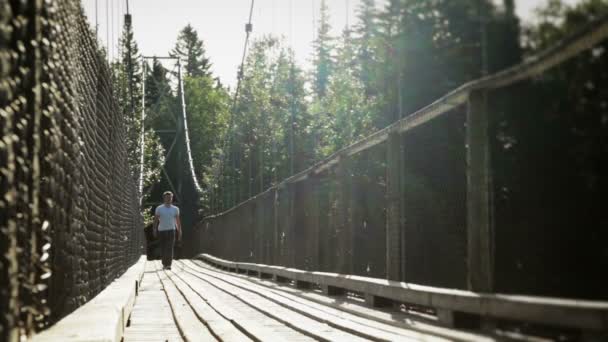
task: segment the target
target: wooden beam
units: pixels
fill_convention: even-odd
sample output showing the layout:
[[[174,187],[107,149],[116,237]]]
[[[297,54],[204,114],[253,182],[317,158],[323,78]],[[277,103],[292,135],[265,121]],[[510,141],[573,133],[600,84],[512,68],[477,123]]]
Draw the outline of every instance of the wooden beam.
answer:
[[[249,269],[287,279],[318,284],[323,289],[339,289],[339,292],[353,291],[362,293],[366,296],[375,296],[398,303],[407,303],[435,309],[445,325],[450,319],[450,313],[467,313],[479,316],[549,325],[550,326],[575,328],[591,333],[591,336],[604,336],[608,329],[608,302],[520,295],[479,293],[463,290],[444,288],[352,275],[347,277],[343,274],[323,272],[312,272],[276,266],[236,263],[220,259],[207,254],[200,254],[197,258],[215,266],[234,267],[241,269]]]
[[[320,268],[319,260],[320,252],[320,240],[319,217],[319,192],[320,180],[316,177],[311,177],[309,180],[308,193],[306,196],[307,223],[308,223],[307,239],[308,247],[307,249],[309,261],[309,269],[314,270],[319,270]]]
[[[402,228],[401,225],[401,210],[402,206],[401,195],[401,162],[403,158],[401,146],[402,137],[398,133],[394,132],[389,135],[387,143],[387,186],[386,190],[387,194],[386,245],[386,261],[387,279],[394,280],[401,280],[402,276],[403,261],[401,257],[403,247],[401,241]]]
[[[467,242],[468,284],[471,291],[491,292],[494,288],[493,284],[494,260],[492,210],[492,176],[490,158],[489,122],[487,110],[486,97],[485,91],[471,92],[468,105],[466,142],[467,148]]]
[[[346,155],[342,155],[339,160],[338,167],[336,174],[338,183],[338,208],[337,212],[338,216],[337,225],[338,258],[337,271],[346,274],[353,274],[353,239],[354,235],[352,218],[350,205],[351,203],[352,177],[352,159]]]

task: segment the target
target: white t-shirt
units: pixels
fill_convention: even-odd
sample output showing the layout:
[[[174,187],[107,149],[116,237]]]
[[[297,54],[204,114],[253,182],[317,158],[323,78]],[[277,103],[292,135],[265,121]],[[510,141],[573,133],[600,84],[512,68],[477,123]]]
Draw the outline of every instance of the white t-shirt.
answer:
[[[159,216],[159,221],[158,231],[167,231],[176,229],[176,219],[179,214],[179,208],[173,205],[167,206],[164,203],[156,208],[155,214]]]

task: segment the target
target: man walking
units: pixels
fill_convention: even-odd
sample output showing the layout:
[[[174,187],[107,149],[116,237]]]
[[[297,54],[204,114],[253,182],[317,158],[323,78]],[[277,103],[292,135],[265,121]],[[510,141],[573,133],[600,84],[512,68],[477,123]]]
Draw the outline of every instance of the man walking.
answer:
[[[159,235],[162,262],[164,269],[170,270],[173,257],[173,250],[176,238],[179,242],[181,239],[181,224],[179,212],[179,208],[173,205],[173,194],[169,190],[163,193],[164,204],[158,206],[155,211],[154,228],[154,232]]]

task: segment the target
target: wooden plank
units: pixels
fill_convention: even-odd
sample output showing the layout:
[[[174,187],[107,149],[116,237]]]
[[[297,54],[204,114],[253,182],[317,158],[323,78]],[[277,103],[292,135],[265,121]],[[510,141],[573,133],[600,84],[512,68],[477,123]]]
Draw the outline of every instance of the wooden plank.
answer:
[[[158,262],[146,262],[146,271],[142,280],[137,299],[132,313],[130,319],[130,325],[125,329],[124,338],[124,342],[153,341],[184,341],[174,320],[169,302],[157,275],[157,268],[160,267]]]
[[[339,300],[314,291],[302,291],[295,288],[279,285],[269,280],[259,279],[242,275],[234,274],[235,277],[239,277],[268,288],[278,293],[288,293],[306,300],[326,306],[367,319],[396,326],[426,334],[446,338],[452,340],[464,340],[469,341],[476,340],[480,340],[492,341],[493,339],[480,335],[447,328],[433,324],[428,320],[423,320],[416,316],[388,309],[372,308],[358,301],[344,297]],[[194,262],[199,266],[208,268],[213,267],[198,261]],[[215,269],[218,272],[226,272]]]
[[[189,274],[194,277],[201,279],[215,287],[224,291],[237,298],[242,302],[269,317],[288,326],[294,330],[315,339],[328,340],[361,341],[367,340],[351,332],[344,331],[331,327],[324,321],[319,321],[318,317],[312,318],[299,312],[294,311],[265,298],[257,293],[248,289],[236,286],[227,281],[216,278],[203,273],[191,272],[186,271],[181,267],[186,267],[181,261],[180,266],[182,274]]]
[[[235,263],[202,254],[197,257],[213,264],[222,263],[243,269],[249,269],[290,279],[303,281],[361,292],[367,294],[388,298],[398,302],[415,304],[423,306],[475,314],[484,316],[564,327],[568,327],[594,331],[608,331],[608,302],[531,296],[510,295],[487,293],[479,293],[463,290],[442,288],[368,277],[322,272],[311,272],[275,266]]]
[[[129,317],[133,309],[133,305],[136,299],[136,287],[144,273],[145,257],[142,256],[137,263],[132,266],[119,278],[112,282],[109,286],[87,303],[70,314],[48,329],[32,337],[32,341],[60,341],[71,340],[94,341],[120,341]]]
[[[218,341],[209,330],[205,324],[203,324],[195,314],[187,301],[168,278],[167,272],[158,270],[157,274],[163,287],[170,305],[178,328],[186,340],[191,342],[198,341]]]
[[[410,340],[445,341],[449,339],[426,333],[422,333],[385,322],[371,320],[299,297],[278,289],[272,290],[254,281],[249,281],[246,277],[220,272],[189,262],[183,263],[194,272],[207,275],[223,281],[228,282],[232,285],[257,294],[288,309],[336,328],[371,340]],[[468,337],[474,337],[471,333]]]
[[[467,117],[467,214],[468,282],[470,291],[493,292],[494,259],[493,234],[491,209],[492,201],[492,181],[490,159],[490,147],[488,115],[486,105],[486,94],[482,92],[473,92],[470,96]]]
[[[172,272],[168,272],[168,276],[175,286],[186,299],[200,320],[206,324],[208,328],[212,331],[213,335],[218,337],[221,341],[233,341],[237,342],[242,341],[251,341],[251,339],[238,329],[232,322],[221,315],[200,296],[186,283]]]
[[[284,324],[252,307],[233,295],[229,294],[194,276],[187,273],[178,271],[177,268],[172,273],[190,286],[217,312],[223,317],[231,322],[251,338],[263,341],[272,341],[287,340],[287,334],[283,331],[278,331],[272,327],[283,326]],[[300,338],[308,337],[291,329],[289,333],[297,333]]]

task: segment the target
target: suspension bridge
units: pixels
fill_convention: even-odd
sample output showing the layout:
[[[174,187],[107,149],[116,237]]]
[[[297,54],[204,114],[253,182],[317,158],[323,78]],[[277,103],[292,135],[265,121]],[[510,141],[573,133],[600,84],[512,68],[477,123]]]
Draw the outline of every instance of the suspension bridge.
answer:
[[[200,192],[190,152],[186,99],[179,69],[178,90],[182,111],[172,146],[178,151],[170,162],[181,164],[182,172],[166,175],[185,207],[183,224],[184,245],[172,270],[163,270],[158,261],[146,259],[143,220],[141,212],[142,177],[131,177],[125,144],[126,127],[113,94],[111,70],[77,1],[0,1],[0,309],[0,334],[2,341],[79,341],[410,340],[513,340],[608,341],[608,307],[604,261],[591,253],[573,269],[559,263],[552,274],[543,273],[542,266],[524,270],[505,262],[528,256],[542,258],[547,248],[542,239],[512,225],[499,225],[499,199],[494,185],[497,168],[493,163],[492,126],[488,103],[502,91],[508,91],[605,46],[608,35],[608,17],[600,17],[555,46],[508,69],[463,85],[418,111],[223,212],[200,218],[196,206]],[[438,189],[421,199],[413,182]],[[566,244],[570,236],[557,229],[549,241]],[[386,176],[386,184],[366,176],[365,167]],[[577,272],[560,274],[560,267]]]

